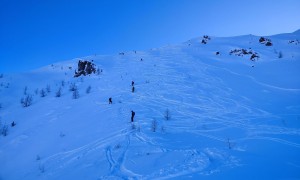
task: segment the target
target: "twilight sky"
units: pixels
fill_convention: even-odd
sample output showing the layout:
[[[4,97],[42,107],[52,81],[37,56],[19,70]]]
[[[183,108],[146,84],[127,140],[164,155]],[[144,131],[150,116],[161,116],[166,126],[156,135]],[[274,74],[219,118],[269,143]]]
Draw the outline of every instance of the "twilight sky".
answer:
[[[268,35],[292,32],[300,28],[300,0],[295,0],[0,0],[0,73],[27,71],[56,62],[94,54],[116,54],[121,51],[138,50],[145,50],[155,47],[178,43],[207,34],[213,36],[232,36],[249,34],[260,35]]]

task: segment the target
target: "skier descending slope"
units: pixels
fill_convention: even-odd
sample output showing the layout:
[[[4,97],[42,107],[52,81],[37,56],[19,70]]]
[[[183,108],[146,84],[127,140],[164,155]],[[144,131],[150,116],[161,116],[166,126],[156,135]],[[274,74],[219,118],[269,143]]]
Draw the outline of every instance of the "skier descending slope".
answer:
[[[134,120],[135,112],[133,111],[131,111],[131,122],[135,121]]]

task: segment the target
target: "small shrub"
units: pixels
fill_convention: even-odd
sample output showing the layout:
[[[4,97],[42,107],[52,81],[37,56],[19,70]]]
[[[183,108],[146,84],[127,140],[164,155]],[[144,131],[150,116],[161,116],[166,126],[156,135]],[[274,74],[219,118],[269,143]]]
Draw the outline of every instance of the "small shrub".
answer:
[[[46,95],[46,93],[44,89],[41,89],[40,94],[41,97],[45,97]]]
[[[170,120],[171,116],[169,109],[166,109],[165,114],[164,112],[164,117],[166,120]]]
[[[3,126],[0,122],[0,134],[4,136],[7,136],[8,132],[8,125],[4,124]]]
[[[71,91],[75,91],[77,88],[75,83],[71,83],[69,87],[70,92]]]
[[[157,121],[154,119],[152,122],[151,126],[151,130],[152,132],[156,132],[157,128]]]
[[[77,88],[75,88],[75,90],[73,92],[73,97],[72,95],[73,99],[78,99],[79,97],[79,93]]]
[[[57,91],[55,96],[57,97],[61,97],[61,87],[59,87],[59,89]]]
[[[30,95],[25,96],[27,97],[21,98],[21,101],[20,101],[23,107],[29,107],[32,103],[32,96]]]

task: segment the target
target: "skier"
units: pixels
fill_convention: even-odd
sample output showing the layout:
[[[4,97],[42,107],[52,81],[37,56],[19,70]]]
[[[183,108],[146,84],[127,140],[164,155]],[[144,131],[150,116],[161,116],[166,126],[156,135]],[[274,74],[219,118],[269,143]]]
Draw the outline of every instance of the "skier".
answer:
[[[132,88],[132,93],[134,93],[135,89],[134,85]]]
[[[134,81],[132,81],[131,85],[134,86]]]
[[[110,96],[109,100],[109,104],[112,104],[112,98]]]
[[[133,122],[135,114],[135,112],[133,111],[131,111],[131,122]]]
[[[12,128],[13,127],[17,124],[13,121],[12,123],[11,123]]]

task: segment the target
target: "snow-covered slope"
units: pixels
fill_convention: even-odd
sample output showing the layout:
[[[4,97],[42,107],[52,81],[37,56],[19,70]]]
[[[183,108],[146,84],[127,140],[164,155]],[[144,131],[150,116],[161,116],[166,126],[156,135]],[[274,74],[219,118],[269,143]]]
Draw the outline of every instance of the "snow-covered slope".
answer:
[[[181,44],[143,51],[134,51],[108,56],[91,56],[80,59],[93,61],[102,72],[77,78],[73,77],[79,59],[53,64],[31,72],[19,74],[5,74],[0,79],[0,112],[1,128],[8,127],[7,136],[0,135],[0,179],[129,179],[271,179],[300,179],[300,43],[300,36],[299,32],[265,37],[271,40],[272,47],[259,42],[260,37],[250,35],[226,38],[208,37],[196,38]],[[23,108],[19,99],[32,95],[32,105]],[[79,98],[75,99],[69,88],[74,82],[78,89]],[[134,123],[130,122],[131,110],[135,111]],[[135,92],[132,93],[131,81],[135,81]],[[46,92],[46,96],[42,98],[40,92],[43,88]],[[54,97],[61,87],[61,97]],[[252,53],[258,56],[251,60]],[[113,104],[107,103],[110,96]],[[86,92],[90,85],[90,93]],[[13,121],[17,124],[11,127]]]

